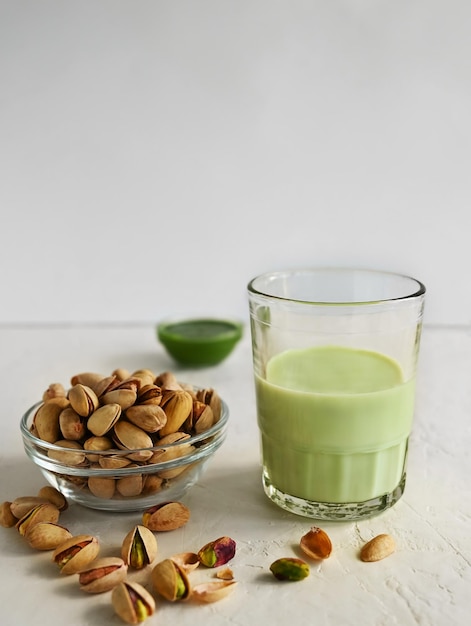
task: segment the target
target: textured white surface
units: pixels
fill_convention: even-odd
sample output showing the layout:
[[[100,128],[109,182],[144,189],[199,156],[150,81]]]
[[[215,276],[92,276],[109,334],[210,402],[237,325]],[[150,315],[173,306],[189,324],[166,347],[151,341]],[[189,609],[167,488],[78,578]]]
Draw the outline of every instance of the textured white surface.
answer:
[[[298,555],[296,544],[314,522],[289,514],[271,504],[262,492],[249,341],[247,335],[228,360],[218,367],[198,370],[178,370],[157,345],[152,326],[30,327],[0,328],[0,374],[2,382],[2,440],[0,446],[0,501],[35,493],[45,482],[23,452],[18,425],[22,411],[36,400],[51,381],[68,382],[69,375],[84,370],[110,371],[119,365],[128,368],[149,367],[157,371],[174,368],[180,377],[196,384],[215,386],[227,401],[231,410],[229,436],[207,469],[203,478],[185,500],[192,513],[190,522],[180,530],[158,535],[159,559],[182,550],[194,551],[210,540],[227,533],[237,541],[238,551],[231,565],[239,584],[233,595],[211,606],[177,605],[159,601],[156,615],[147,624],[167,623],[248,626],[255,624],[340,625],[410,626],[414,625],[451,626],[468,624],[471,607],[471,491],[470,487],[471,463],[471,397],[469,381],[471,366],[471,329],[426,327],[423,335],[415,425],[411,442],[408,480],[404,497],[393,509],[377,517],[356,523],[321,523],[332,539],[334,550],[329,560],[311,566],[311,575],[300,583],[279,583],[269,574],[268,565],[278,557]],[[0,528],[0,613],[2,626],[25,624],[44,626],[66,619],[68,626],[98,626],[122,623],[110,610],[109,595],[89,596],[80,591],[75,577],[60,577],[48,554],[32,552],[14,530]],[[140,519],[138,514],[108,514],[71,506],[60,520],[73,531],[95,533],[102,542],[102,554],[116,554],[124,534]],[[397,552],[382,562],[366,564],[358,560],[359,547],[379,532],[390,532],[397,540]],[[131,576],[147,583],[148,571]],[[206,578],[209,572],[196,570],[195,579]]]

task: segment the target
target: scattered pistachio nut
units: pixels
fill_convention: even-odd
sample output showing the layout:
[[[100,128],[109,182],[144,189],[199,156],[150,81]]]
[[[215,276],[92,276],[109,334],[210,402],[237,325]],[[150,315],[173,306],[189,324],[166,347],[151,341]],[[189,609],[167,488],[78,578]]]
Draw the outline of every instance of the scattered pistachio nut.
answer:
[[[129,581],[125,581],[120,583],[113,589],[111,599],[115,613],[125,622],[129,624],[139,624],[155,613],[155,601],[151,594],[141,585],[137,583]]]
[[[270,566],[270,570],[276,579],[283,581],[299,581],[305,578],[309,575],[310,571],[309,565],[301,559],[293,557],[286,557],[275,560]]]
[[[198,552],[198,556],[202,565],[209,567],[217,567],[225,564],[234,557],[236,550],[236,542],[229,537],[223,536],[204,545]]]
[[[188,521],[190,517],[190,511],[185,505],[179,502],[164,502],[156,505],[145,510],[142,516],[142,522],[145,527],[152,531],[170,531],[184,526]]]
[[[135,569],[141,569],[151,564],[155,560],[158,549],[157,541],[152,531],[142,525],[136,525],[126,536],[122,544],[121,555],[125,563]]]
[[[48,502],[46,499],[38,496],[21,496],[14,499],[11,503],[10,508],[12,513],[17,519],[21,518],[29,512],[35,507],[41,504]]]
[[[118,584],[124,581],[126,577],[128,568],[123,559],[116,557],[103,557],[94,561],[79,572],[79,583],[82,590],[88,593],[102,593],[111,590]]]
[[[58,521],[60,513],[56,506],[48,502],[44,502],[36,506],[18,520],[16,527],[21,536],[25,536],[28,530],[40,522],[52,522],[54,523]]]
[[[45,551],[50,550],[54,550],[68,539],[72,537],[72,535],[68,529],[56,523],[50,522],[39,522],[28,529],[25,535],[25,539],[30,546],[35,549]]]
[[[97,558],[99,551],[99,543],[97,538],[91,535],[84,534],[73,536],[58,546],[54,551],[52,557],[53,562],[60,568],[61,574],[68,575],[77,573],[87,566]]]
[[[332,551],[332,544],[330,539],[326,532],[318,527],[314,526],[300,539],[300,546],[304,553],[311,557],[311,558],[320,560],[328,558]]]
[[[11,528],[15,526],[19,519],[13,515],[11,508],[11,502],[6,501],[1,504],[0,509],[0,526],[7,528]]]
[[[220,600],[225,597],[235,589],[237,582],[233,580],[219,580],[195,585],[192,591],[192,599],[204,603],[212,603]]]
[[[189,579],[185,571],[178,566],[176,562],[170,559],[166,559],[156,564],[151,573],[151,581],[156,592],[169,601],[174,602],[188,599],[191,594],[191,587]]]
[[[392,554],[395,550],[395,542],[392,536],[388,534],[379,534],[365,544],[360,551],[360,559],[365,562],[373,562],[381,560]]]
[[[59,490],[54,487],[50,485],[46,485],[39,490],[38,495],[39,498],[43,498],[49,502],[55,505],[61,512],[65,511],[68,507],[68,502],[66,498]]]

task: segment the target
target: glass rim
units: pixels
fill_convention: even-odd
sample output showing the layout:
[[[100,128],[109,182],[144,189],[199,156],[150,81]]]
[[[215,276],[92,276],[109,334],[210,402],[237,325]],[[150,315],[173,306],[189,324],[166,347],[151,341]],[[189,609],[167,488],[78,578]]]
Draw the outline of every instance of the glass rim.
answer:
[[[302,267],[271,271],[260,274],[251,279],[247,286],[248,294],[283,302],[293,302],[323,306],[347,306],[377,304],[392,302],[410,301],[424,296],[426,292],[426,287],[421,281],[409,275],[391,271],[356,267],[334,266],[316,266],[312,267]],[[319,275],[329,273],[361,274],[378,277],[383,276],[390,279],[400,279],[415,284],[416,289],[401,295],[389,297],[381,297],[370,299],[335,300],[331,299],[305,299],[280,295],[256,287],[256,283],[262,280],[288,278],[297,275],[306,274]]]

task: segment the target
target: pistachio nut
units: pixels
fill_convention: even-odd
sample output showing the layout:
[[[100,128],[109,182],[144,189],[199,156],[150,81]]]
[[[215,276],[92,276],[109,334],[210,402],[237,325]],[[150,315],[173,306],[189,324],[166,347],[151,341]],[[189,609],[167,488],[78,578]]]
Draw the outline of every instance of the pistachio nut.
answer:
[[[99,407],[99,401],[97,395],[89,386],[79,383],[77,383],[69,389],[68,396],[71,406],[81,417],[88,417]]]
[[[151,580],[154,590],[166,599],[172,602],[184,600],[188,599],[191,593],[191,587],[190,582],[184,570],[179,567],[172,559],[166,559],[156,564],[151,573]]]
[[[118,492],[124,497],[131,497],[138,496],[142,492],[144,481],[143,475],[141,473],[132,474],[131,475],[116,479],[116,488]],[[132,464],[127,467],[132,468],[138,467],[138,465]]]
[[[65,439],[54,441],[54,445],[64,450],[50,449],[48,451],[48,457],[60,463],[71,466],[81,466],[87,464],[87,459],[82,446],[79,442]]]
[[[142,525],[136,525],[125,537],[122,544],[121,553],[122,559],[131,567],[135,569],[141,569],[152,563],[155,559],[158,550],[157,541],[153,533],[149,529]]]
[[[51,400],[55,400],[58,398],[66,398],[67,393],[64,387],[61,383],[51,383],[48,387],[44,392],[42,396],[43,402],[47,402]]]
[[[201,583],[193,587],[192,594],[192,599],[199,602],[206,603],[212,603],[220,600],[225,597],[235,589],[237,582],[233,580],[220,580],[218,581],[213,581],[205,583]]]
[[[122,409],[120,405],[116,403],[110,403],[97,408],[89,417],[87,423],[87,427],[90,432],[97,437],[101,437],[111,430],[120,418]]]
[[[103,374],[92,372],[82,372],[84,373],[79,373],[71,377],[70,384],[73,386],[80,384],[93,388],[98,382],[104,378]]]
[[[84,450],[89,451],[94,451],[99,453],[105,451],[113,449],[113,444],[110,438],[103,436],[91,436],[85,440],[83,444]],[[91,462],[99,462],[100,458],[102,458],[100,454],[92,454],[87,453],[86,458]]]
[[[6,501],[1,504],[0,509],[0,526],[7,528],[11,528],[15,526],[18,520],[13,514],[11,510],[11,502]]]
[[[131,375],[132,378],[138,378],[141,384],[140,386],[151,385],[154,383],[155,376],[153,372],[149,369],[141,369],[134,371]]]
[[[113,434],[113,440],[118,448],[131,451],[136,450],[128,455],[130,459],[137,461],[147,461],[152,455],[152,451],[147,448],[152,448],[153,444],[152,440],[148,434],[140,428],[126,421],[120,421],[114,425]]]
[[[91,493],[96,497],[106,499],[110,499],[114,496],[116,487],[116,482],[114,478],[108,478],[96,476],[90,476],[88,479],[88,487]]]
[[[275,560],[270,566],[270,570],[276,579],[283,581],[298,581],[304,579],[309,575],[310,571],[309,565],[301,559],[292,557],[286,557]]]
[[[56,506],[48,502],[46,502],[36,506],[19,519],[16,525],[16,527],[21,536],[25,536],[28,530],[40,522],[57,522],[61,513]]]
[[[73,536],[68,529],[56,523],[50,522],[40,522],[28,528],[25,537],[28,544],[34,549],[43,551],[54,550],[65,541]]]
[[[40,504],[48,502],[48,499],[38,496],[21,496],[14,499],[11,503],[10,508],[12,513],[17,519],[21,518],[34,508]]]
[[[167,421],[165,425],[160,431],[161,436],[178,431],[191,414],[193,403],[193,399],[189,392],[184,390],[164,390],[162,398],[161,405],[167,416]]]
[[[138,583],[127,581],[119,584],[112,591],[111,599],[114,610],[119,617],[125,622],[129,624],[138,624],[144,621],[155,612],[155,600],[143,586]]]
[[[304,553],[314,559],[325,559],[329,557],[332,551],[332,544],[330,539],[326,532],[318,527],[314,526],[300,539],[300,546]]]
[[[236,550],[236,542],[228,536],[223,536],[204,545],[198,552],[198,556],[201,563],[203,565],[211,568],[226,564],[229,561],[234,557]]]
[[[136,404],[126,409],[126,416],[129,421],[146,432],[153,433],[160,431],[165,425],[167,421],[167,416],[164,410],[157,404]]]
[[[73,440],[80,440],[86,435],[86,425],[83,417],[78,414],[71,406],[70,406],[62,410],[59,417],[59,424],[60,430],[64,439]]]
[[[77,573],[87,566],[97,558],[99,551],[99,543],[97,538],[91,535],[82,534],[71,537],[57,547],[54,551],[52,557],[53,562],[60,568],[61,574],[68,575]]]
[[[144,481],[143,489],[142,493],[145,495],[151,495],[156,493],[160,491],[162,487],[163,481],[161,477],[156,474],[152,474],[150,475],[146,475]]]
[[[95,384],[91,386],[95,393],[100,398],[106,393],[113,390],[120,384],[120,380],[114,375],[104,377]]]
[[[197,434],[203,432],[207,430],[213,425],[215,421],[213,412],[211,407],[197,400],[195,400],[193,404],[192,427]]]
[[[118,584],[125,580],[127,573],[127,565],[121,558],[115,557],[103,557],[94,561],[79,572],[79,583],[82,590],[89,593],[100,593],[108,591],[112,589]]]
[[[222,408],[222,403],[220,397],[214,389],[210,388],[201,389],[196,392],[196,397],[199,401],[203,402],[211,407],[213,414],[215,423],[220,419]]]
[[[33,418],[33,426],[38,437],[43,440],[50,443],[54,443],[60,436],[59,416],[63,409],[58,403],[47,402],[39,406]]]
[[[376,536],[365,544],[360,551],[360,559],[365,562],[373,562],[381,560],[392,554],[395,550],[395,541],[391,535],[382,533]]]
[[[157,385],[153,384],[146,384],[139,389],[138,393],[137,404],[142,405],[153,404],[160,405],[162,397],[162,392],[161,388]]]
[[[163,390],[181,390],[182,388],[176,377],[174,373],[169,371],[160,373],[155,379],[153,383],[159,386]]]
[[[117,388],[104,394],[101,398],[101,400],[104,405],[109,404],[119,404],[122,410],[126,410],[136,402],[137,396],[137,392],[133,389],[121,388]]]
[[[38,495],[39,498],[43,498],[47,501],[55,505],[61,512],[66,510],[68,507],[68,502],[66,498],[59,490],[52,486],[46,485],[39,490]]]
[[[132,464],[132,460],[125,456],[116,454],[109,454],[111,455],[101,456],[98,460],[98,465],[104,469],[120,469],[128,466]]]
[[[130,373],[127,369],[123,368],[116,368],[111,374],[111,375],[116,377],[119,381],[123,381],[130,377]]]
[[[167,531],[174,530],[183,526],[187,523],[190,517],[190,511],[185,505],[179,502],[165,502],[153,506],[144,511],[142,517],[142,522],[145,527],[152,531]]]

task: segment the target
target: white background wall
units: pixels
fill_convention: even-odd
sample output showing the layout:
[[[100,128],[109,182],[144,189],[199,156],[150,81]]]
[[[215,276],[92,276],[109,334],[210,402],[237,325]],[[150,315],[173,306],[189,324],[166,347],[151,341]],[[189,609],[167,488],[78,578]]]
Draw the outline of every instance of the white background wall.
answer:
[[[255,273],[297,265],[358,265],[409,273],[424,281],[428,289],[426,323],[471,324],[470,234],[471,166],[471,3],[464,0],[23,0],[0,0],[0,322],[152,321],[173,313],[246,315],[246,283]]]

